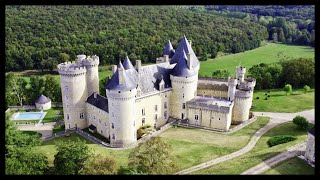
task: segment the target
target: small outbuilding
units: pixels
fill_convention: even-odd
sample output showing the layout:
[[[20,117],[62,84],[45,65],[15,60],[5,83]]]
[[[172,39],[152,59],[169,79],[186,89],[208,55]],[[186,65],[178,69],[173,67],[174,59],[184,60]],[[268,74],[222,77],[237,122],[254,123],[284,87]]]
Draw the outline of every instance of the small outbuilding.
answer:
[[[36,109],[41,110],[47,110],[51,108],[51,99],[47,97],[42,94],[35,102]]]

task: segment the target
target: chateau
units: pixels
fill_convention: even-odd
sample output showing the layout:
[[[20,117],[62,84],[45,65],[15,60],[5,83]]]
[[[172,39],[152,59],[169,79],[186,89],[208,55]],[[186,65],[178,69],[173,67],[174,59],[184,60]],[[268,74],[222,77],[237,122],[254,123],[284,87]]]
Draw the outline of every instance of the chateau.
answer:
[[[106,87],[106,97],[99,95],[99,78],[98,73],[99,57],[95,55],[93,56],[78,55],[78,62],[67,62],[58,65],[61,82],[65,127],[67,129],[76,127],[82,129],[90,126],[95,127],[98,133],[105,137],[110,139],[111,145],[120,147],[129,145],[137,141],[137,130],[142,126],[149,125],[156,129],[158,129],[167,123],[169,117],[186,120],[186,122],[195,126],[204,126],[210,128],[224,131],[228,130],[231,124],[239,124],[249,119],[249,113],[252,103],[253,92],[255,84],[255,79],[251,78],[245,78],[246,69],[240,66],[236,68],[236,78],[229,78],[224,80],[208,78],[198,78],[198,73],[200,68],[200,64],[191,46],[191,42],[184,36],[175,51],[169,40],[163,51],[163,56],[156,59],[156,64],[144,66],[143,67],[140,60],[136,60],[134,67],[127,56],[124,60],[122,64],[121,60],[118,65],[113,65],[112,70],[113,76],[107,80]]]

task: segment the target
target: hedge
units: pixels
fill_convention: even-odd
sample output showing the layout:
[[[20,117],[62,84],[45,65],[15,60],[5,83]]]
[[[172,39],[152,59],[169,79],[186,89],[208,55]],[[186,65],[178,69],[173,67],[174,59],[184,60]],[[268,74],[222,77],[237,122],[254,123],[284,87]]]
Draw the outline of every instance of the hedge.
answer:
[[[292,141],[293,141],[298,138],[288,135],[281,135],[279,136],[275,136],[270,138],[267,142],[268,146],[270,147],[280,144],[286,143]]]

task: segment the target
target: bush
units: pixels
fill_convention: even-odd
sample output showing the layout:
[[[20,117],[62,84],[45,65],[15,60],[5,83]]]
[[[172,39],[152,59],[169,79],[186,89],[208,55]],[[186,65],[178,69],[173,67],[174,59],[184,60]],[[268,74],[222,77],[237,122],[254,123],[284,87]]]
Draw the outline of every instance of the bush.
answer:
[[[292,141],[293,141],[298,138],[288,135],[281,135],[279,136],[275,136],[270,138],[267,142],[268,146],[270,147],[280,144],[286,143]]]
[[[306,93],[310,91],[310,87],[307,85],[306,85],[303,87],[305,92]]]
[[[256,99],[259,99],[259,97],[256,97]]]
[[[270,97],[270,95],[267,96]]]
[[[267,95],[267,93],[264,94]]]
[[[297,116],[293,119],[293,123],[297,125],[300,129],[307,130],[309,125],[309,124],[305,117],[301,116]]]
[[[267,97],[263,100],[267,100],[268,98]]]
[[[137,137],[139,140],[144,133],[145,135],[145,131],[142,127],[138,129],[137,132]]]

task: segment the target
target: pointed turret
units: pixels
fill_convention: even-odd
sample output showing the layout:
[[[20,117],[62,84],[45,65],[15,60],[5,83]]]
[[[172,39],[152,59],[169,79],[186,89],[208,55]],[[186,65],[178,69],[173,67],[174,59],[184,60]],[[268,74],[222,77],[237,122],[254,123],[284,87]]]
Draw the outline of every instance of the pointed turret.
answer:
[[[119,65],[118,63],[117,68],[124,68],[122,62],[121,64],[121,60],[119,60]]]
[[[168,55],[170,59],[171,57],[172,59],[172,57],[174,54],[175,50],[174,50],[170,41],[169,39],[163,51],[163,55]]]
[[[117,66],[118,67],[116,71],[112,76],[110,80],[108,81],[106,85],[106,89],[111,90],[125,91],[133,89],[137,86],[136,85],[135,81],[130,78],[127,74],[120,60],[119,63]]]
[[[190,52],[190,56],[192,64],[193,67],[196,68],[200,65],[199,61],[194,52],[189,42],[185,36],[184,35],[181,41],[180,41],[178,46],[173,57],[171,59],[170,64],[172,64],[177,63],[181,56],[183,56],[182,51],[183,49],[185,52],[185,54],[189,54]]]
[[[182,55],[180,55],[177,63],[174,68],[173,67],[172,74],[173,76],[186,77],[190,77],[196,75],[197,73],[195,69],[191,66],[189,69],[188,63],[188,59],[184,50],[185,49],[181,49],[182,52],[178,52]]]
[[[129,58],[128,57],[127,55],[125,59],[124,58],[123,66],[125,70],[130,69],[134,69],[134,67],[131,62]]]

